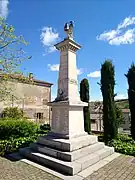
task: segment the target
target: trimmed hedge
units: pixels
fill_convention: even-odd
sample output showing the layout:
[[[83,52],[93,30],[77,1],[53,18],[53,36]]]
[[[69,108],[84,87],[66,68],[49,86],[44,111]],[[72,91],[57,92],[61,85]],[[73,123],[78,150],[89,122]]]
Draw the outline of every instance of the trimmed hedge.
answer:
[[[38,139],[36,138],[40,136],[46,135],[49,130],[50,130],[50,126],[48,125],[49,124],[40,126],[35,124],[34,122],[29,121],[25,119],[18,120],[12,119],[11,118],[7,120],[0,119],[0,156],[4,156],[10,153],[11,153],[15,152],[19,150],[19,148],[26,147],[28,147],[30,143],[34,142]]]
[[[34,123],[27,120],[0,120],[0,139],[4,140],[7,139],[11,138],[12,137],[16,138],[25,137],[32,136],[36,133],[39,128],[39,126],[38,126]]]

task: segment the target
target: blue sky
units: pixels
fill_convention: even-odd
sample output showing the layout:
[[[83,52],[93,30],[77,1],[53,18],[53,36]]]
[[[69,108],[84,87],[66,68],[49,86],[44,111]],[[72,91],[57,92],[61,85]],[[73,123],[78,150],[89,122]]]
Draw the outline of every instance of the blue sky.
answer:
[[[124,75],[127,71],[131,64],[135,59],[135,0],[62,0],[0,0],[0,15],[6,18],[7,22],[15,27],[17,35],[23,35],[25,39],[30,44],[23,49],[30,55],[32,55],[32,59],[23,63],[22,68],[23,71],[32,72],[37,79],[44,80],[53,83],[52,92],[52,97],[56,97],[56,93],[59,64],[59,52],[54,49],[53,45],[62,40],[65,36],[63,29],[64,23],[74,20],[75,24],[74,32],[75,40],[83,47],[77,54],[78,78],[79,82],[84,78],[89,78],[91,100],[101,100],[100,86],[96,83],[100,81],[100,72],[101,64],[106,59],[112,59],[115,66],[116,78],[116,83],[115,92],[118,93],[117,98],[123,98],[127,97],[127,88],[128,88],[126,79]]]

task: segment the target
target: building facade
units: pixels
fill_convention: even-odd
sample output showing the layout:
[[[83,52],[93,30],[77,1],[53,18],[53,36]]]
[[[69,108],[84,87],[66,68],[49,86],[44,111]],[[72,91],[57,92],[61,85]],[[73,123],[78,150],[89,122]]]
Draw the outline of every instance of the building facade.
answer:
[[[102,102],[90,102],[90,110],[91,126],[91,130],[94,131],[103,132],[103,118],[102,120],[103,115],[102,108],[103,108],[102,106]],[[123,114],[124,119],[124,123],[120,125],[119,131],[122,132],[130,131],[130,125],[131,127],[130,118],[130,110],[128,109],[121,109],[121,110]]]
[[[7,83],[14,93],[13,94],[9,99],[3,102],[0,102],[0,113],[2,113],[3,109],[6,107],[17,107],[23,110],[24,114],[30,119],[36,122],[43,123],[50,123],[50,118],[51,120],[50,113],[51,110],[50,107],[46,104],[51,101],[51,88],[52,84],[47,82],[42,81],[35,79],[33,79],[33,83],[14,82],[7,82]]]

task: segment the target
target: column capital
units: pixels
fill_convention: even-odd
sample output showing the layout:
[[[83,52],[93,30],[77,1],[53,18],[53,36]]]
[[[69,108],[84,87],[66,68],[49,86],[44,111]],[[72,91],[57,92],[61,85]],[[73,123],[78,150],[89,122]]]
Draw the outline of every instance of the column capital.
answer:
[[[60,52],[67,50],[68,51],[69,50],[75,53],[75,52],[81,48],[81,46],[73,40],[69,38],[68,38],[66,39],[65,39],[59,43],[58,43],[55,45],[56,49],[62,51]]]

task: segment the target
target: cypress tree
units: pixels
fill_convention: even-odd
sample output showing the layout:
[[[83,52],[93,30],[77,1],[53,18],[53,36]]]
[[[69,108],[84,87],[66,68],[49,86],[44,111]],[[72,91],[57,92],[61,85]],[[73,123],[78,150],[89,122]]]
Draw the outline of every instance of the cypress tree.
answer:
[[[103,98],[103,117],[104,135],[104,141],[106,145],[107,145],[109,141],[117,137],[118,131],[116,119],[115,105],[114,98],[115,94],[114,93],[115,80],[114,77],[115,75],[114,66],[113,66],[111,61],[109,60],[107,60],[102,64],[101,69],[101,83],[100,81],[101,90]]]
[[[129,88],[128,91],[128,93],[129,107],[131,114],[131,135],[134,140],[135,140],[135,64],[133,63],[129,69],[127,74],[126,75],[128,83]]]
[[[83,79],[80,84],[80,97],[81,101],[88,103],[88,106],[87,106],[83,108],[84,116],[84,128],[87,133],[90,134],[91,130],[91,126],[90,115],[89,100],[89,83],[87,79]]]

